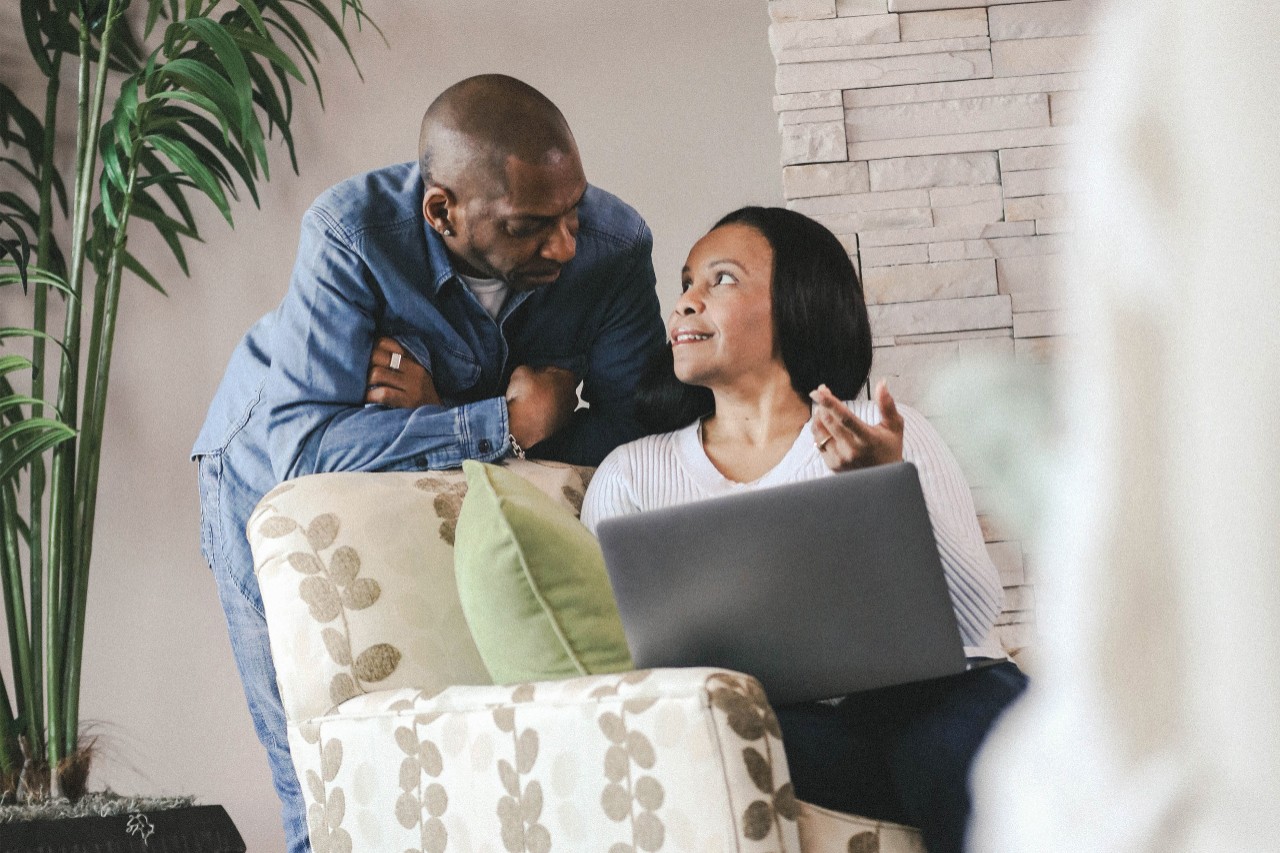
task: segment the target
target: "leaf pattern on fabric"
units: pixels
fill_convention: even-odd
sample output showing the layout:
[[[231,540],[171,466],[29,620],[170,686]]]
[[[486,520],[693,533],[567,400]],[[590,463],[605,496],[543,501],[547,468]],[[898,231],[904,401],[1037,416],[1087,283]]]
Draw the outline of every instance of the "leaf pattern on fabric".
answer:
[[[465,480],[452,480],[437,476],[427,476],[416,481],[414,485],[417,489],[435,494],[433,505],[434,510],[441,523],[439,529],[440,538],[451,547],[454,546],[457,520],[467,488]]]
[[[349,833],[342,825],[346,816],[346,797],[344,789],[337,786],[328,789],[325,784],[333,782],[341,768],[344,752],[342,740],[335,738],[318,742],[320,747],[320,774],[310,769],[305,774],[305,782],[311,801],[308,808],[307,817],[311,846],[314,853],[352,853],[352,839]]]
[[[759,683],[753,678],[727,673],[716,673],[710,677],[708,684],[712,706],[723,715],[728,726],[736,735],[749,744],[740,751],[749,779],[766,798],[753,800],[742,813],[742,836],[752,841],[761,841],[780,829],[779,820],[795,821],[800,813],[790,781],[775,789],[775,775],[773,766],[774,740],[781,749],[781,731],[774,713]]]
[[[406,829],[419,828],[420,850],[405,853],[444,853],[448,845],[448,831],[442,819],[448,808],[447,790],[436,780],[444,771],[443,754],[436,743],[422,735],[418,727],[426,724],[419,721],[424,715],[419,715],[413,726],[397,726],[393,735],[397,746],[404,755],[399,772],[399,784],[401,791],[394,808],[396,820]]]
[[[622,701],[616,710],[603,711],[597,718],[597,725],[610,745],[605,752],[604,773],[607,783],[601,793],[600,806],[607,818],[616,823],[630,821],[631,843],[615,843],[610,849],[611,853],[660,850],[665,840],[665,827],[656,813],[665,800],[665,789],[655,777],[641,774],[642,770],[652,770],[657,763],[657,754],[649,738],[642,732],[628,727],[626,718],[643,713],[655,705],[657,700],[648,698],[633,698]],[[620,694],[622,686],[634,686],[648,677],[649,671],[625,674],[611,687],[601,687],[591,693],[594,698],[602,699]]]
[[[381,598],[381,588],[375,579],[359,577],[362,567],[362,560],[358,551],[349,545],[336,545],[342,526],[340,518],[334,513],[323,513],[314,517],[303,529],[309,550],[294,551],[287,556],[288,564],[302,576],[299,586],[299,596],[307,605],[312,618],[326,626],[341,618],[341,624],[323,628],[321,638],[331,660],[339,666],[348,668],[347,672],[336,674],[330,681],[330,698],[335,706],[365,692],[364,684],[384,681],[394,673],[403,657],[400,649],[381,642],[354,654],[347,612],[365,610],[375,605]],[[280,516],[263,523],[290,532],[303,528],[297,521]],[[327,559],[323,552],[333,549]]]
[[[865,831],[856,834],[851,837],[848,842],[847,849],[848,853],[879,853],[880,847],[878,834],[872,831]]]
[[[500,825],[500,834],[507,853],[548,853],[553,845],[549,831],[541,822],[544,800],[542,786],[538,780],[531,780],[522,785],[521,777],[529,775],[533,770],[539,755],[540,744],[537,732],[531,728],[519,729],[515,705],[533,701],[535,685],[522,684],[512,689],[511,704],[493,709],[493,719],[499,731],[512,737],[514,763],[502,758],[496,763],[499,779],[506,793],[495,806]]]

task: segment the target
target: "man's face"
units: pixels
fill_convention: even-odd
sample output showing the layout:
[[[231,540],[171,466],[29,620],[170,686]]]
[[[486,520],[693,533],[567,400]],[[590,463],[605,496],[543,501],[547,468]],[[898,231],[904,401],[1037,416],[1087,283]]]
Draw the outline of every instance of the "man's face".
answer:
[[[587,183],[577,154],[556,153],[544,163],[532,164],[508,156],[505,166],[506,195],[497,198],[459,198],[454,217],[457,235],[447,243],[449,248],[462,263],[456,266],[465,274],[502,279],[516,291],[548,285],[557,280],[563,266],[575,256],[578,225],[578,211]]]

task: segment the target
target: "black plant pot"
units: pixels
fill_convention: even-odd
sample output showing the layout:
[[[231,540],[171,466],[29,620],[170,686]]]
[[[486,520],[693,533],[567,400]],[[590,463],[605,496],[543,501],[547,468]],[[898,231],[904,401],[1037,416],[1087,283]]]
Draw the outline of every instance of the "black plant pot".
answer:
[[[87,817],[0,824],[0,851],[7,853],[244,853],[246,845],[222,806],[189,806],[179,808],[108,817]]]

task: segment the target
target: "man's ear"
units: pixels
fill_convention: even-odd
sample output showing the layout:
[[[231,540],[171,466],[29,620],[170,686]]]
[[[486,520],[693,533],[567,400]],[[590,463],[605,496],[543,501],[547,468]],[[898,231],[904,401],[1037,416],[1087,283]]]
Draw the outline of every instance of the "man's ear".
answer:
[[[435,231],[443,236],[452,236],[457,231],[452,217],[456,204],[456,200],[451,192],[445,188],[438,185],[428,185],[425,190],[422,209],[424,216],[428,223]]]

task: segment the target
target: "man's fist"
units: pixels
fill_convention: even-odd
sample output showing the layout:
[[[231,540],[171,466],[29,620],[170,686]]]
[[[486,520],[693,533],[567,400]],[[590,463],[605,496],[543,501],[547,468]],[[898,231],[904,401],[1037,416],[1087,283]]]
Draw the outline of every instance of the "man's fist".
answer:
[[[576,390],[580,380],[572,371],[550,366],[536,368],[520,365],[513,371],[505,396],[507,402],[510,432],[521,447],[528,448],[540,443],[567,425],[577,405]]]
[[[392,338],[383,337],[376,340],[370,359],[364,402],[400,408],[414,408],[427,405],[441,405],[442,401],[435,387],[431,374],[417,362]]]

